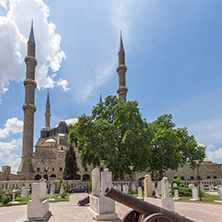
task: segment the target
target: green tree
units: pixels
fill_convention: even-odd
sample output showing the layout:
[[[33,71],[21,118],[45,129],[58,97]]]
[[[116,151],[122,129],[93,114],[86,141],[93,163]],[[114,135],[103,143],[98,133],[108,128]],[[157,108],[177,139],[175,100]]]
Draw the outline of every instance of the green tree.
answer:
[[[77,174],[77,166],[75,152],[73,147],[72,145],[72,143],[66,153],[65,160],[65,168],[63,174],[63,179],[66,180],[71,180],[75,179],[75,178]]]
[[[173,123],[171,114],[166,114],[159,117],[152,123],[147,125],[148,129],[151,134],[151,145],[149,151],[149,156],[152,157],[147,159],[150,171],[157,172],[159,175],[159,179],[162,179],[164,172],[168,169],[177,170],[180,165],[182,166],[185,162],[190,162],[193,167],[195,163],[194,159],[195,160],[199,159],[201,163],[205,157],[205,147],[198,146],[196,141],[193,135],[189,136],[188,132],[186,127],[182,128],[175,129],[175,123]]]
[[[75,142],[80,152],[83,166],[87,164],[92,164],[96,166],[100,165],[100,161],[103,161],[106,167],[110,169],[116,178],[124,179],[124,173],[129,174],[131,173],[129,166],[134,166],[134,170],[143,170],[147,167],[145,159],[148,158],[147,145],[147,141],[149,141],[149,136],[147,127],[145,127],[146,123],[142,118],[138,108],[138,102],[125,102],[119,101],[116,97],[108,96],[103,103],[99,103],[93,108],[91,116],[86,116],[85,114],[79,118],[79,122],[69,128],[70,132],[69,136],[71,142]]]
[[[66,187],[61,177],[60,179],[57,190],[60,191],[60,189],[63,183],[63,185],[64,190],[66,190]]]

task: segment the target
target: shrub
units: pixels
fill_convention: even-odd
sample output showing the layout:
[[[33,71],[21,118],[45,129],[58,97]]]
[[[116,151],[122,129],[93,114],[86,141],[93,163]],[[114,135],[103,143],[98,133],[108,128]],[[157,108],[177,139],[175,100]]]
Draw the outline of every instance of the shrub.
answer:
[[[61,198],[65,198],[67,195],[68,194],[64,191],[61,195]]]
[[[92,190],[92,182],[91,180],[88,186],[88,191],[91,192]]]
[[[185,196],[192,197],[192,190],[191,188],[183,187],[172,187],[170,192],[173,196],[174,194],[174,190],[177,189],[178,189],[179,195],[180,196]],[[202,197],[206,195],[205,194],[202,190],[201,192],[201,195]],[[199,189],[198,191],[198,196],[199,194]]]
[[[127,193],[130,195],[137,194],[137,192],[132,190]]]
[[[18,197],[20,197],[22,192],[21,190],[17,190],[15,193],[15,199]]]
[[[61,177],[60,179],[57,190],[60,191],[60,189],[63,182],[64,191],[65,190],[66,190],[65,184],[64,183]]]
[[[180,178],[175,178],[177,179],[173,179],[172,182],[172,187],[174,183],[176,183],[178,187],[181,183],[181,182]]]
[[[5,205],[11,201],[11,197],[8,195],[3,195],[2,197],[2,201],[3,205]]]
[[[0,193],[0,202],[1,202],[5,205],[6,204],[12,200],[12,191],[10,190],[1,190]]]

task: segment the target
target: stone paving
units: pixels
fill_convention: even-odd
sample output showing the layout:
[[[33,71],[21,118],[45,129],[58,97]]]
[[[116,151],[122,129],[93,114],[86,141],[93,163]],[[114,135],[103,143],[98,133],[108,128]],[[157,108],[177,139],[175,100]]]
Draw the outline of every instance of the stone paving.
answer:
[[[83,193],[71,194],[69,202],[60,202],[50,203],[50,211],[52,212],[52,216],[48,222],[96,222],[88,213],[87,208],[89,206],[83,206],[81,207],[77,206],[77,201],[85,197],[88,194]],[[191,202],[180,202],[176,201],[175,204],[175,211],[197,222],[222,222],[222,204],[210,204]],[[27,205],[20,205],[18,206],[0,207],[0,222],[21,222],[25,220],[27,211]],[[116,210],[118,214],[121,220],[125,214],[132,209],[117,203],[116,206]],[[116,222],[122,221],[120,220],[116,220]]]

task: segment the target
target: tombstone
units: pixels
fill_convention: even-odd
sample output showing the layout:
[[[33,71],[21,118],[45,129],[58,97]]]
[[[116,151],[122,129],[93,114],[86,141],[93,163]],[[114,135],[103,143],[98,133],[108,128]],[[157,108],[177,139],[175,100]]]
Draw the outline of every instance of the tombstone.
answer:
[[[222,202],[222,187],[220,185],[217,190],[218,191],[219,199],[220,200],[215,200],[215,202]]]
[[[92,177],[92,195],[97,196],[99,197],[100,193],[100,172],[99,168],[94,168],[91,173]]]
[[[188,188],[191,188],[191,190],[194,186],[194,184],[190,184],[189,183]]]
[[[89,212],[97,221],[104,220],[110,220],[112,221],[118,219],[118,217],[116,213],[115,212],[115,201],[109,198],[104,196],[105,189],[110,186],[112,186],[112,174],[108,169],[104,169],[104,170],[101,174],[101,183],[99,179],[99,181],[97,181],[97,183],[100,184],[100,191],[99,195],[96,191],[96,196],[92,194],[91,196],[90,194],[90,207],[88,208]],[[100,177],[96,177],[92,177],[92,180],[98,180],[98,178],[100,179]],[[96,181],[92,181],[92,183],[96,184],[96,182]]]
[[[173,187],[177,187],[177,183],[173,183]]]
[[[179,194],[178,189],[175,189],[174,192],[174,198],[172,199],[177,200],[181,199],[179,198]]]
[[[136,187],[134,182],[132,182],[131,185],[131,189],[132,191],[136,191]]]
[[[122,191],[121,184],[118,184],[118,188],[116,188],[120,191]]]
[[[24,197],[28,197],[29,195],[28,188],[28,184],[26,183],[24,187],[23,185],[21,189],[22,191],[21,195]]]
[[[144,182],[145,196],[146,197],[153,197],[152,186],[152,180],[150,174],[147,174],[145,177]]]
[[[129,190],[129,188],[127,184],[123,185],[123,192],[127,194],[128,194]]]
[[[39,181],[39,199],[42,200],[46,199],[47,197],[46,192],[47,194],[46,181],[44,178],[41,178]]]
[[[114,185],[113,187],[114,189],[118,189],[117,185]]]
[[[161,189],[161,182],[160,180],[157,184],[157,187],[161,193],[162,190]]]
[[[155,197],[159,198],[160,197],[159,194],[159,189],[157,187],[155,190]]]
[[[60,189],[60,197],[64,191],[64,187],[62,182]]]
[[[15,200],[15,196],[16,190],[13,189],[12,192],[12,201],[9,203],[15,204],[20,202],[16,201]]]
[[[155,184],[156,183],[152,182],[152,190],[154,193],[155,189]]]
[[[169,197],[169,185],[168,182],[169,184],[168,179],[167,177],[163,177],[162,181],[161,179],[162,194],[162,198]]]
[[[196,201],[199,199],[198,196],[198,191],[196,187],[194,186],[192,189],[192,199],[189,200]]]
[[[142,193],[142,189],[139,185],[138,190],[138,197],[136,198],[140,199],[143,199]]]
[[[203,191],[204,190],[204,186],[201,182],[200,184],[200,190]]]
[[[33,183],[32,186],[32,199],[30,203],[28,203],[27,208],[27,215],[28,221],[48,221],[51,215],[51,213],[49,210],[49,200],[47,199],[42,200],[40,197],[40,193],[43,194],[43,191],[40,190],[43,188],[45,188],[39,183]]]
[[[52,182],[51,181],[50,188],[50,200],[56,200],[51,197],[55,197],[55,184]]]
[[[169,184],[168,179],[167,177],[163,177],[162,181],[161,179],[162,196],[161,203],[163,208],[166,209],[170,211],[174,211],[175,207],[174,206],[174,201],[173,199],[169,197]]]
[[[172,186],[170,182],[169,183],[169,188]]]

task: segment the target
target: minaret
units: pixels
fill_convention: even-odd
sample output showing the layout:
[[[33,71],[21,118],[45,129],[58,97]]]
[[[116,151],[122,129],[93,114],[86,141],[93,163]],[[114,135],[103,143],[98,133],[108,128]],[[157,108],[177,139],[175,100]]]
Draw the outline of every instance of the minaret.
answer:
[[[100,98],[99,103],[102,103],[102,95],[100,90]]]
[[[34,104],[35,94],[35,89],[37,85],[36,81],[35,80],[35,68],[37,64],[37,60],[35,58],[35,43],[33,27],[33,20],[32,22],[31,29],[28,41],[28,45],[27,56],[25,57],[26,69],[26,78],[23,83],[24,83],[25,89],[25,102],[22,108],[24,112],[23,136],[22,155],[20,164],[18,172],[20,179],[33,179],[33,174],[34,172],[31,159],[32,159],[33,155],[33,143],[34,121],[34,114],[36,110],[36,108]]]
[[[46,106],[45,119],[45,126],[47,130],[48,130],[52,129],[50,127],[50,119],[51,115],[50,110],[50,102],[49,95],[49,91],[48,89],[47,94]]]
[[[118,55],[118,63],[117,72],[119,77],[118,80],[118,87],[117,92],[119,96],[119,99],[125,101],[126,103],[126,95],[128,91],[128,88],[126,87],[125,74],[127,70],[127,68],[125,64],[125,53],[123,45],[122,36],[122,31],[120,31],[120,43]]]

